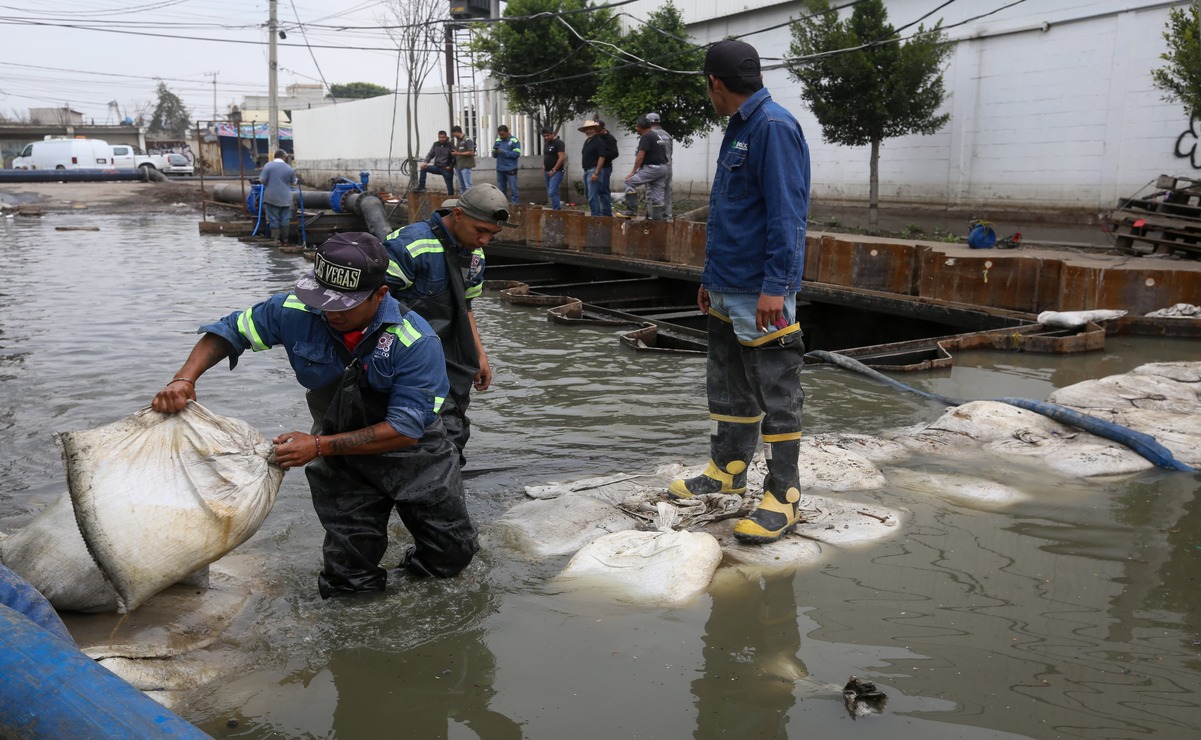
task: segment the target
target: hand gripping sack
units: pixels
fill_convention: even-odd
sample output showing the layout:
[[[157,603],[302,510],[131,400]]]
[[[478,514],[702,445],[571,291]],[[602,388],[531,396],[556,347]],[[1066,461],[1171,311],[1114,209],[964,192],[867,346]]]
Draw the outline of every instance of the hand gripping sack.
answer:
[[[90,553],[118,594],[118,611],[128,613],[156,593],[235,549],[255,532],[273,506],[284,472],[273,462],[273,445],[245,421],[217,416],[193,401],[179,414],[163,414],[147,408],[111,424],[91,430],[56,434],[61,444],[76,521]]]

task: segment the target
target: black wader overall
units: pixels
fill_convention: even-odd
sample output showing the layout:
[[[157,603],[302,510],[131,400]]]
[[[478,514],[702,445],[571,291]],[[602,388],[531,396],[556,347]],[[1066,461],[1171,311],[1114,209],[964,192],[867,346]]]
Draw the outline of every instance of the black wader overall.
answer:
[[[339,455],[320,457],[305,467],[316,512],[326,532],[323,546],[324,566],[317,585],[322,599],[357,592],[385,590],[387,572],[380,564],[388,545],[387,526],[393,507],[416,543],[402,565],[420,576],[452,577],[468,565],[478,548],[476,530],[467,512],[458,462],[452,445],[448,441],[440,419],[430,426],[415,445],[396,451],[373,455]],[[385,419],[388,397],[369,387],[360,357],[353,357],[339,344],[339,353],[350,363],[339,380],[305,396],[314,419],[314,434],[330,435],[369,427]],[[364,338],[358,347],[375,347],[375,335]]]
[[[463,452],[470,435],[470,422],[466,414],[475,377],[480,364],[474,333],[469,320],[459,248],[441,227],[433,227],[433,234],[442,243],[448,274],[448,289],[441,294],[424,296],[409,291],[395,297],[427,321],[441,340],[445,357],[450,388],[450,393],[441,411],[447,437],[458,450],[460,466],[467,462]]]

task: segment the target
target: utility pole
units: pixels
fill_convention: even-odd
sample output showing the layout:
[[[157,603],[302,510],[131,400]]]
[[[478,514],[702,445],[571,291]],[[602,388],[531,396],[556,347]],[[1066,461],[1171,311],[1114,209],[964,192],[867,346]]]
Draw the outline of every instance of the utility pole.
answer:
[[[214,122],[218,119],[217,96],[217,79],[219,72],[205,72],[203,76],[209,76],[213,78],[213,120]]]
[[[279,148],[278,135],[279,118],[278,113],[278,89],[277,76],[278,68],[276,39],[278,31],[277,14],[277,0],[269,0],[269,88],[268,155],[269,162]]]
[[[444,27],[446,91],[448,106],[448,125],[453,125],[456,120],[454,98],[455,71],[454,54],[454,31],[451,23],[447,22]]]

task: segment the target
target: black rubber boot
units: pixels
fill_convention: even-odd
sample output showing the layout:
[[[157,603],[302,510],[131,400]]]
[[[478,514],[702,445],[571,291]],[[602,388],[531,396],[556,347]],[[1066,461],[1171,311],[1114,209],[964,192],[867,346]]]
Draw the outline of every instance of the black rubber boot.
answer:
[[[744,359],[750,379],[763,403],[764,417],[762,428],[768,471],[762,498],[756,509],[747,517],[737,523],[734,532],[736,538],[744,543],[759,544],[774,542],[793,529],[799,520],[798,503],[800,497],[798,468],[804,394],[799,377],[804,363],[804,345],[799,325],[794,324],[760,338],[752,345],[745,345]]]
[[[668,494],[676,498],[685,498],[708,493],[742,494],[746,488],[746,470],[758,444],[761,419],[763,415],[743,364],[743,356],[748,352],[739,344],[730,320],[711,313],[707,323],[708,340],[706,390],[712,426],[710,441],[711,458],[708,467],[699,477],[675,480],[669,485]]]
[[[742,542],[750,544],[762,544],[774,542],[793,529],[800,520],[798,505],[800,496],[798,471],[800,442],[796,439],[768,443],[768,476],[765,480],[763,497],[754,511],[735,525],[734,537]]]
[[[736,423],[725,421],[717,421],[717,433],[710,436],[711,458],[705,470],[696,477],[675,480],[669,485],[668,492],[673,498],[690,498],[698,495],[717,493],[742,495],[746,489],[746,471],[759,439],[759,423],[756,419],[748,423]]]

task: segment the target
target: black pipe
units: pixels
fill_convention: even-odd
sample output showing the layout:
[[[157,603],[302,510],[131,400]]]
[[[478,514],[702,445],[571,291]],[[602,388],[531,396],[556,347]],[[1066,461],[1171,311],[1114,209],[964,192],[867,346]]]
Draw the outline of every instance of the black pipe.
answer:
[[[347,211],[354,212],[362,216],[369,232],[382,242],[392,230],[385,212],[384,206],[381,200],[374,195],[363,193],[352,193],[346,197],[344,202]]]
[[[148,181],[161,182],[168,178],[155,168],[140,168],[138,169],[94,169],[52,170],[0,170],[0,182],[91,182],[114,181]]]
[[[293,197],[294,204],[299,205],[302,199],[304,209],[330,209],[331,191],[305,191],[298,193],[294,192]],[[240,184],[221,184],[213,187],[213,200],[226,203],[237,204],[243,203],[245,197]]]

